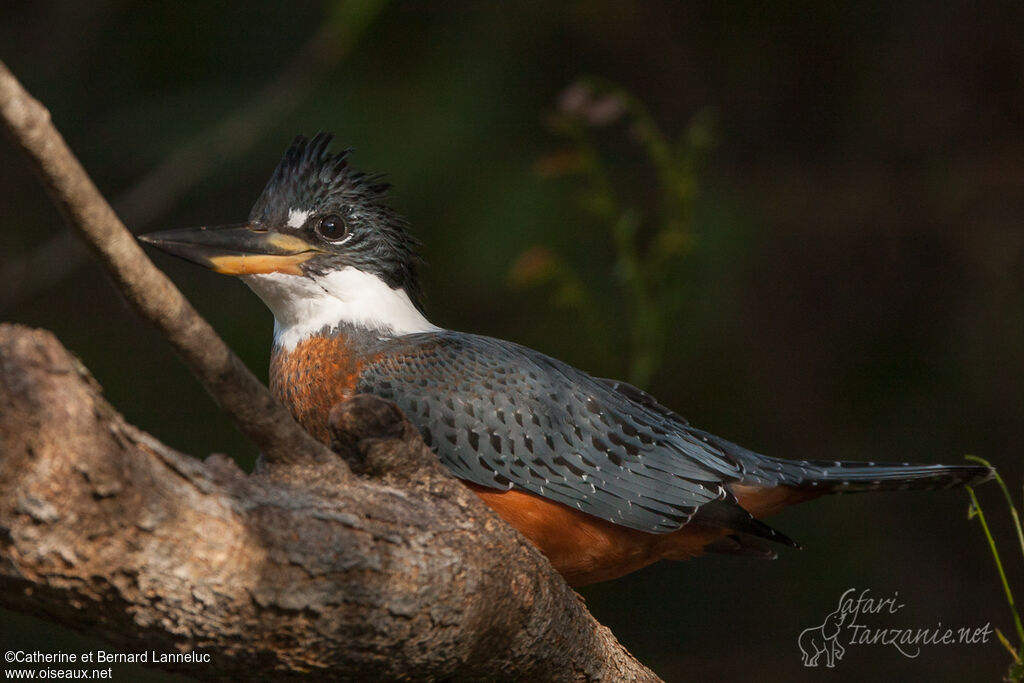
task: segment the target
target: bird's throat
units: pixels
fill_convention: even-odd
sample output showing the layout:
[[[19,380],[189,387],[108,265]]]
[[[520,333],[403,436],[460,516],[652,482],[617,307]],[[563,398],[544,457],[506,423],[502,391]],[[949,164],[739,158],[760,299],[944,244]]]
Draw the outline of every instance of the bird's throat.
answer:
[[[244,276],[242,280],[259,295],[275,315],[274,345],[286,350],[293,350],[304,340],[317,335],[323,335],[343,326],[371,331],[381,336],[397,336],[440,329],[428,321],[412,302],[404,289],[390,287],[376,275],[349,267],[321,275],[294,275],[275,273]]]

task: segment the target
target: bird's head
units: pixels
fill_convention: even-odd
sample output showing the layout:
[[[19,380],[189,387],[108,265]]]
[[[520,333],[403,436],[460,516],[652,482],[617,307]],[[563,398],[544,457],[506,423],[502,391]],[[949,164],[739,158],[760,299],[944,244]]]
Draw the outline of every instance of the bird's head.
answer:
[[[405,221],[384,203],[388,186],[377,177],[361,173],[348,166],[347,151],[333,155],[329,150],[332,135],[319,133],[312,140],[299,136],[288,149],[252,209],[246,224],[174,230],[143,235],[140,239],[167,252],[222,273],[240,276],[265,302],[275,315],[275,339],[278,344],[290,348],[307,336],[347,324],[388,334],[401,334],[435,329],[421,314],[417,273],[416,241],[409,234]]]

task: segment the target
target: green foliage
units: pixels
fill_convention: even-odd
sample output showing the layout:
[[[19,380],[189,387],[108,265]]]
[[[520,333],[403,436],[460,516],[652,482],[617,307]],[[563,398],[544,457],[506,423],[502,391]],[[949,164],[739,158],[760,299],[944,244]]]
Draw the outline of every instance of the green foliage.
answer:
[[[1024,679],[1024,662],[1021,658],[1021,654],[1024,650],[1024,626],[1021,621],[999,552],[975,493],[972,488],[968,487],[971,503],[968,515],[969,519],[977,518],[981,524],[989,545],[1010,607],[1018,637],[1018,644],[1015,648],[1003,633],[996,628],[997,637],[1010,653],[1013,659],[1005,680],[1011,683],[1021,683]],[[1018,542],[1024,556],[1024,533],[1021,526],[1020,515],[1005,483],[996,471],[994,477],[1004,494],[1016,530]],[[978,457],[968,455],[966,459],[991,467],[990,462]]]
[[[685,299],[687,263],[694,250],[694,209],[700,163],[714,139],[712,120],[707,112],[698,113],[674,140],[664,134],[643,104],[627,90],[598,78],[580,80],[563,91],[550,122],[553,132],[568,141],[567,147],[542,159],[537,168],[543,176],[573,177],[581,184],[580,207],[599,225],[614,248],[614,263],[608,265],[624,292],[622,311],[595,294],[571,263],[546,247],[534,247],[521,254],[510,271],[510,283],[519,287],[546,285],[551,288],[553,304],[578,311],[586,328],[593,333],[611,328],[600,321],[610,319],[624,321],[629,329],[628,376],[630,382],[645,387],[662,365],[668,333]],[[641,168],[609,160],[612,146],[624,137],[641,155]],[[649,175],[653,181],[650,188],[642,181]]]

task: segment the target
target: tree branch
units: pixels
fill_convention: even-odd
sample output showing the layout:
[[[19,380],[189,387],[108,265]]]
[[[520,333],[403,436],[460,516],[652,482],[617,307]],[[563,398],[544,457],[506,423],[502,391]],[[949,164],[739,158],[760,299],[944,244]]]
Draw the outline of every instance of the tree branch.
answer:
[[[201,462],[170,449],[126,422],[100,395],[96,383],[50,334],[4,324],[0,331],[0,605],[63,623],[108,640],[128,652],[193,650],[210,654],[209,664],[170,664],[163,667],[205,679],[289,680],[314,676],[342,680],[481,680],[656,681],[656,676],[636,661],[587,611],[580,600],[533,547],[443,469],[395,406],[369,396],[337,406],[332,414],[333,438],[346,455],[384,478],[353,477],[340,489],[308,469],[279,467],[248,477],[223,455]]]
[[[323,462],[336,461],[327,450],[304,431],[198,314],[164,274],[155,267],[98,191],[51,122],[49,112],[25,91],[11,72],[0,61],[0,118],[14,142],[25,152],[49,193],[71,226],[95,253],[131,306],[145,319],[161,331],[190,369],[242,432],[259,448],[268,462],[294,463],[306,459]]]

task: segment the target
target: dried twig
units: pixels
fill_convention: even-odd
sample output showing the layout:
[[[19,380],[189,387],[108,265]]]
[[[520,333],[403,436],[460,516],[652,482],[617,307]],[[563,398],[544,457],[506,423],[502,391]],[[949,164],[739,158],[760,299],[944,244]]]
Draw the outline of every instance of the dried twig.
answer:
[[[301,462],[311,459],[326,461],[332,459],[329,451],[304,431],[198,314],[164,274],[155,267],[96,188],[51,122],[49,112],[26,92],[11,72],[0,61],[0,118],[15,144],[24,151],[71,227],[88,244],[111,275],[121,292],[141,316],[160,330],[192,371],[243,433],[258,446],[268,462]]]
[[[276,74],[266,85],[227,116],[179,147],[133,186],[111,202],[124,223],[136,229],[152,223],[168,212],[180,198],[207,178],[218,168],[249,151],[264,133],[296,110],[324,77],[341,62],[358,38],[358,31],[364,27],[384,2],[375,0],[362,9],[362,23],[338,20],[325,22],[302,47],[297,55]],[[54,285],[75,272],[86,260],[86,254],[69,230],[59,232],[31,250],[0,265],[0,312],[37,292]]]

